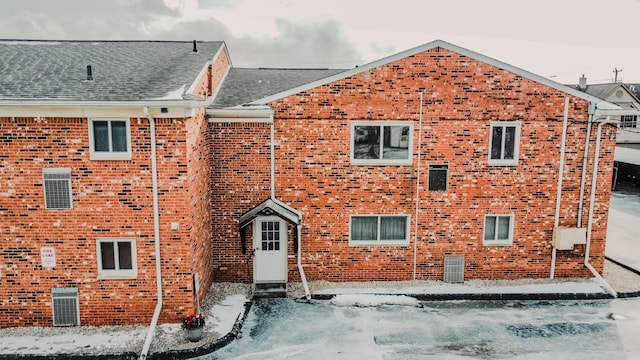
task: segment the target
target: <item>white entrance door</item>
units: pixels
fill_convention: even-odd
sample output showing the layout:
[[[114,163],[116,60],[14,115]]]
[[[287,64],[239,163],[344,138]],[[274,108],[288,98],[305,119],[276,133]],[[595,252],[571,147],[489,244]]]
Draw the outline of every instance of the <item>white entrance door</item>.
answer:
[[[255,220],[254,233],[254,283],[287,283],[287,227],[286,222],[277,217],[260,217]]]

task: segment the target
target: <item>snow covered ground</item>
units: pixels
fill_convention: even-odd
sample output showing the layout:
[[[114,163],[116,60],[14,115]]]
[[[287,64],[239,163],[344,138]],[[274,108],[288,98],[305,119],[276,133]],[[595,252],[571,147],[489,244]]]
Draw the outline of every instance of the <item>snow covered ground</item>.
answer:
[[[286,299],[263,299],[256,302],[246,321],[243,336],[226,347],[199,359],[204,360],[304,359],[309,360],[340,359],[406,360],[429,359],[447,360],[478,359],[515,359],[519,360],[550,359],[582,360],[587,359],[638,359],[640,350],[633,341],[638,332],[640,300],[520,301],[442,301],[418,302],[407,296],[340,295],[332,300],[314,301],[309,304]],[[631,310],[619,308],[624,314],[615,313],[614,302],[628,304]],[[618,323],[628,324],[626,337],[621,336]]]
[[[611,195],[610,207],[607,232],[606,256],[610,258],[640,271],[640,194],[627,193],[615,191]]]

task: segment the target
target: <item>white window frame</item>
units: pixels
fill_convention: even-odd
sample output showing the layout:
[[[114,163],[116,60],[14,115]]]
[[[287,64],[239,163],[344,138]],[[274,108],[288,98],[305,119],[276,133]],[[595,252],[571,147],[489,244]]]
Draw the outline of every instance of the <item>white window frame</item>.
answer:
[[[491,122],[489,132],[488,162],[489,165],[507,166],[514,165],[518,165],[519,157],[520,140],[521,124],[520,122]],[[493,129],[496,127],[515,127],[514,152],[514,159],[503,159],[505,150],[504,147],[504,137],[507,132],[503,131],[503,138],[501,141],[501,159],[491,159],[491,153],[493,146]]]
[[[43,184],[43,193],[45,209],[50,210],[67,210],[73,208],[73,198],[71,180],[71,168],[42,168]],[[48,207],[47,202],[47,181],[66,181],[69,200],[69,207]],[[65,175],[69,178],[65,179],[46,179],[46,175]]]
[[[350,162],[354,165],[412,165],[412,157],[414,125],[413,121],[351,121],[350,126],[350,142],[349,146],[350,150]],[[355,129],[356,126],[374,126],[382,128],[381,129],[380,133],[382,137],[384,127],[403,126],[401,127],[409,126],[407,155],[407,159],[384,159],[382,158],[384,143],[383,139],[380,139],[380,154],[381,158],[377,159],[355,159],[355,138],[356,134]]]
[[[89,120],[88,125],[90,148],[90,160],[131,160],[131,152],[132,143],[131,139],[130,122],[130,118],[93,118]],[[97,121],[105,121],[109,123],[108,131],[110,151],[96,151],[95,147],[93,123]],[[111,136],[111,121],[125,122],[126,133],[127,149],[126,151],[113,151],[112,148],[113,144]]]
[[[98,279],[133,279],[137,278],[137,264],[136,241],[132,238],[98,238],[96,241],[97,263],[98,267]],[[119,269],[118,258],[118,242],[129,242],[131,245],[131,255],[132,269]],[[116,269],[103,269],[101,249],[101,243],[114,243],[114,260],[116,265]]]
[[[514,232],[514,214],[487,214],[484,216],[483,229],[483,233],[482,238],[484,246],[508,246],[513,244]],[[498,225],[498,221],[500,217],[509,217],[509,232],[508,239],[497,239]],[[496,217],[496,222],[495,231],[493,240],[485,240],[486,236],[486,225],[488,217]]]
[[[406,214],[351,214],[349,220],[349,245],[354,247],[361,246],[405,246],[409,245],[410,227],[410,216]],[[378,240],[352,240],[352,225],[354,217],[377,217],[377,234]],[[404,217],[406,222],[405,227],[405,239],[399,240],[380,240],[380,234],[381,218],[384,217]]]
[[[446,192],[448,191],[449,181],[449,164],[445,163],[441,163],[443,164],[429,164],[427,168],[428,170],[427,189],[431,192]],[[445,188],[443,189],[439,189],[433,190],[430,188],[431,180],[432,170],[438,171],[443,171],[443,169],[445,169]],[[432,169],[432,167],[439,167],[438,169],[434,168]],[[446,167],[446,168],[442,168],[442,167]]]

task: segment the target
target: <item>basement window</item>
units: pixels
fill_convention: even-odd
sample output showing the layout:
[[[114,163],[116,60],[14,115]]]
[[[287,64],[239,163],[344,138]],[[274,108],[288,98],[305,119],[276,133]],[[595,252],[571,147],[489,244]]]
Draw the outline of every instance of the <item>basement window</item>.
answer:
[[[98,272],[98,279],[136,279],[137,274],[135,239],[97,239],[97,246]]]
[[[131,160],[131,140],[129,119],[91,119],[89,122],[90,158],[93,160]]]
[[[72,203],[71,172],[70,168],[43,168],[43,183],[45,202],[45,208],[50,210],[53,209],[72,209]]]
[[[352,215],[350,218],[350,237],[349,241],[351,246],[374,245],[408,245],[409,241],[408,237],[409,215]]]
[[[413,122],[405,121],[385,121],[381,122],[361,121],[353,121],[351,125],[351,163],[357,165],[411,165],[411,155],[413,126]]]

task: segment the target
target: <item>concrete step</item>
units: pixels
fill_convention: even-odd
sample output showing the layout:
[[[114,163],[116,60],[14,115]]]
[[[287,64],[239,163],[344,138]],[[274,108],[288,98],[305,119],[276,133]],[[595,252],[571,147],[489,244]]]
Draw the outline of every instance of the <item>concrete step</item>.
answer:
[[[285,298],[287,293],[287,283],[258,283],[254,285],[254,291],[253,298]]]

